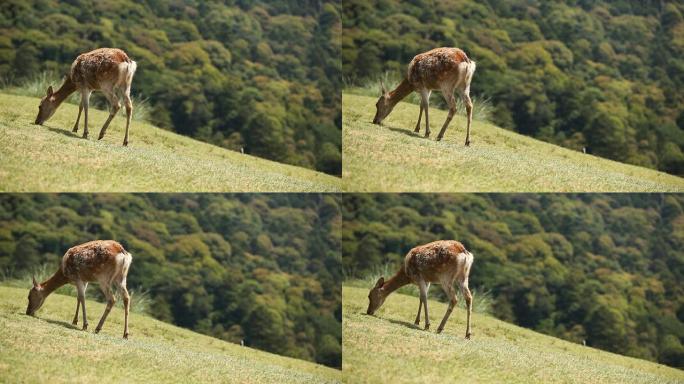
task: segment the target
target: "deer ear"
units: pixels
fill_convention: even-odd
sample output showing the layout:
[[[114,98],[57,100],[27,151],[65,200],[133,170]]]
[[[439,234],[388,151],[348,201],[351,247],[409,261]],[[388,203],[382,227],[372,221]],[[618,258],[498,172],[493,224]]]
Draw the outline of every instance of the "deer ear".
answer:
[[[383,96],[385,96],[387,94],[387,90],[384,84],[383,80],[380,80],[381,90]]]
[[[39,285],[35,278],[35,276],[32,276],[33,284],[34,287],[37,287]]]
[[[375,288],[379,288],[383,286],[384,284],[384,277],[380,277],[377,282],[375,286]]]
[[[49,86],[47,90],[46,96],[47,95],[49,97],[53,95],[53,90],[52,86]]]

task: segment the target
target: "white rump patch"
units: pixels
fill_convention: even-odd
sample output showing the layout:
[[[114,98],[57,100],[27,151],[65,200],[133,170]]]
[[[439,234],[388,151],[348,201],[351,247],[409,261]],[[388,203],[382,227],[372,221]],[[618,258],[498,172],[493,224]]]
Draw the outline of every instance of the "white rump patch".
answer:
[[[130,253],[124,252],[120,252],[122,253],[118,253],[115,257],[116,263],[120,270],[126,270],[129,268],[132,261],[132,256]]]
[[[464,265],[465,269],[469,270],[472,264],[474,259],[473,255],[470,252],[467,251],[460,253],[457,255],[458,261],[458,263]]]

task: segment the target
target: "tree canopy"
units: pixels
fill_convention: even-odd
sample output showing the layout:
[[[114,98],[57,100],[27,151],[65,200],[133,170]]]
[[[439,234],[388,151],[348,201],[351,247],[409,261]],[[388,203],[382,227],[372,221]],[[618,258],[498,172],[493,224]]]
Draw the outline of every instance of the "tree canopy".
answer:
[[[342,246],[343,264],[348,277],[365,278],[386,265],[391,272],[400,267],[407,252],[414,246],[441,239],[460,240],[475,257],[469,285],[478,291],[491,290],[494,299],[493,313],[498,318],[565,339],[610,351],[684,368],[684,257],[684,196],[656,194],[583,194],[579,195],[541,194],[459,194],[443,195],[421,194],[344,195],[343,202]],[[430,293],[445,298],[440,289],[433,289]]]
[[[151,122],[164,128],[224,147],[279,161],[319,170],[332,174],[341,175],[341,126],[340,1],[255,1],[197,2],[111,0],[99,1],[7,0],[0,5],[0,72],[7,84],[18,84],[42,71],[52,71],[61,75],[67,74],[73,60],[81,53],[103,46],[123,48],[138,65],[131,92],[148,100],[152,107]]]
[[[128,288],[134,292],[147,291],[152,302],[149,311],[154,317],[222,339],[281,354],[318,362],[333,367],[341,368],[341,297],[340,222],[339,198],[332,195],[304,194],[248,194],[226,195],[204,194],[180,194],[0,195],[0,270],[10,277],[24,277],[44,265],[47,274],[56,271],[64,253],[72,246],[95,239],[113,239],[119,241],[134,257],[128,277]],[[88,293],[91,298],[98,290],[91,288]]]
[[[459,0],[429,1],[378,0],[374,1],[351,0],[343,2],[342,64],[344,76],[353,84],[375,79],[385,71],[397,77],[404,76],[407,65],[414,55],[439,46],[455,46],[463,49],[479,64],[470,91],[479,99],[490,98],[494,107],[492,119],[497,125],[550,142],[616,160],[684,175],[684,50],[684,6],[681,2],[621,0],[617,1]],[[434,97],[435,102],[442,103],[441,97]]]

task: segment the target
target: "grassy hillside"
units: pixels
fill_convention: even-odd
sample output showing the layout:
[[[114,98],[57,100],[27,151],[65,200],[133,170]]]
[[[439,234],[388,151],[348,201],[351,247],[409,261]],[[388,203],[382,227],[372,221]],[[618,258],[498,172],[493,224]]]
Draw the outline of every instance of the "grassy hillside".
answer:
[[[424,124],[419,135],[413,133],[420,106],[407,103],[399,103],[381,127],[371,123],[375,110],[376,98],[347,94],[343,94],[343,170],[344,188],[349,191],[388,192],[499,192],[518,191],[551,192],[684,191],[684,179],[653,170],[608,160],[546,143],[485,123],[475,121],[471,130],[471,147],[465,147],[465,119],[462,112],[453,119],[441,143],[434,140],[446,116],[445,111],[430,108],[431,139],[423,139]]]
[[[431,383],[449,381],[487,383],[491,382],[520,383],[601,383],[684,382],[684,372],[655,363],[614,354],[547,336],[477,313],[473,315],[473,339],[464,340],[465,326],[465,312],[460,308],[454,311],[442,335],[417,329],[412,324],[417,308],[418,298],[394,293],[374,316],[366,316],[368,289],[344,286],[343,291],[343,340],[344,356],[343,363],[344,381],[350,383]],[[447,307],[443,304],[432,300],[428,306],[432,325],[436,328]]]
[[[3,165],[0,171],[0,191],[32,192],[84,191],[93,192],[116,191],[164,192],[169,191],[225,191],[238,192],[285,191],[337,191],[340,184],[339,178],[302,168],[278,163],[228,150],[169,132],[141,122],[132,122],[129,147],[122,147],[125,116],[121,111],[112,122],[104,139],[97,142],[99,131],[109,113],[91,109],[89,124],[90,139],[81,139],[83,120],[77,134],[71,133],[78,111],[77,105],[65,103],[44,126],[33,125],[39,102],[37,98],[0,94],[0,161]]]
[[[57,294],[50,296],[35,318],[24,315],[28,289],[0,287],[0,381],[27,382],[173,382],[184,383],[189,382],[282,383],[286,382],[327,383],[340,382],[341,371],[303,361],[284,357],[225,342],[164,323],[139,314],[130,316],[130,340],[122,340],[123,311],[118,303],[111,313],[101,333],[84,332],[70,324],[76,298]],[[104,308],[103,304],[87,301],[87,309],[90,326],[94,328]]]
[[[286,0],[276,2],[267,0],[183,2],[182,7],[167,1],[147,1],[113,0],[84,3],[55,1],[46,6],[45,0],[3,0],[0,9],[0,84],[20,87],[44,71],[52,72],[60,78],[69,71],[73,61],[79,54],[101,47],[119,47],[138,63],[132,86],[133,97],[146,97],[153,112],[149,120],[155,125],[226,148],[238,149],[243,146],[256,156],[337,175],[341,175],[341,134],[339,129],[341,76],[340,49],[341,0],[329,0],[309,2]]]

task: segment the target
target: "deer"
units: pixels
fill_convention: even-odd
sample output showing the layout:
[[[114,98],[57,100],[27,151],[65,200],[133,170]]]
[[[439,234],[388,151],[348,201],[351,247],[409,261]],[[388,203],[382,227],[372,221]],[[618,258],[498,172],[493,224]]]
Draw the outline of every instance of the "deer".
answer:
[[[88,139],[88,116],[89,100],[93,91],[98,90],[103,93],[111,105],[110,114],[101,129],[98,140],[103,138],[110,123],[121,107],[117,93],[122,93],[127,116],[126,127],[123,146],[127,146],[129,138],[129,128],[133,110],[130,94],[132,80],[137,68],[136,62],[131,60],[123,50],[114,48],[101,48],[79,55],[72,64],[69,74],[65,76],[63,83],[55,93],[52,86],[47,87],[46,95],[41,99],[38,115],[35,120],[35,125],[41,125],[51,117],[66,98],[76,91],[80,91],[81,97],[77,119],[71,132],[77,133],[81,115],[84,111],[84,125],[83,138]]]
[[[424,308],[425,331],[430,329],[427,300],[430,283],[439,283],[450,300],[445,314],[436,332],[441,333],[457,302],[457,297],[454,288],[454,281],[458,281],[459,288],[466,301],[467,309],[467,321],[465,339],[471,339],[471,333],[472,295],[468,286],[468,279],[474,257],[460,242],[452,240],[441,240],[415,247],[405,255],[404,263],[392,278],[385,281],[384,277],[380,277],[368,295],[369,303],[366,314],[372,315],[382,306],[388,296],[399,288],[409,284],[414,284],[418,286],[420,293],[420,300],[417,315],[414,324],[419,327],[420,323],[421,309]]]
[[[107,300],[107,305],[94,332],[98,334],[116,301],[111,289],[112,283],[116,286],[123,299],[124,307],[124,331],[123,338],[128,340],[129,332],[128,323],[130,304],[130,297],[126,285],[127,276],[132,260],[132,255],[126,251],[120,243],[112,240],[97,240],[81,244],[68,249],[64,255],[58,270],[46,281],[38,283],[33,276],[33,286],[29,293],[26,314],[30,316],[35,316],[36,311],[40,309],[47,297],[58,288],[68,283],[76,286],[77,292],[77,302],[76,311],[72,324],[76,326],[78,322],[79,307],[82,308],[83,325],[82,330],[86,331],[88,327],[85,302],[85,293],[89,282],[98,282],[101,289]]]
[[[470,146],[470,133],[473,105],[469,95],[472,78],[476,68],[476,63],[468,57],[462,49],[447,47],[441,47],[416,55],[408,65],[407,75],[394,90],[388,92],[383,82],[380,82],[381,90],[381,95],[376,104],[376,113],[372,123],[379,125],[392,111],[396,104],[414,91],[418,93],[421,99],[419,117],[415,127],[414,132],[419,134],[422,115],[425,111],[425,137],[429,138],[430,134],[429,119],[428,115],[429,99],[432,91],[437,90],[441,92],[449,107],[448,115],[436,139],[439,142],[442,138],[457,109],[453,91],[457,90],[465,106],[467,114],[467,129],[465,146]]]

